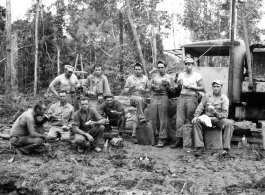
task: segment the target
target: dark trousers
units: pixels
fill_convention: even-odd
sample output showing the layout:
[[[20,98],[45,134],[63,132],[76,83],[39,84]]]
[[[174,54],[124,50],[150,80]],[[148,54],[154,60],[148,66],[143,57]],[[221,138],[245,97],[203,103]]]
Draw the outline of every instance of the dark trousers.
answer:
[[[29,135],[25,136],[12,136],[10,139],[10,141],[11,145],[19,149],[26,154],[31,154],[29,153],[35,152],[33,151],[43,145],[44,141],[44,139],[39,137],[35,138],[34,138]],[[43,134],[44,132],[44,127],[42,126],[38,127],[37,125],[35,128],[36,133],[37,132]]]
[[[96,126],[92,128],[88,131],[86,132],[89,133],[94,139],[93,143],[91,143],[92,145],[97,146],[99,140],[102,136],[103,133],[105,129],[106,128],[102,125],[98,125],[100,126]],[[83,144],[87,141],[89,140],[84,136],[80,134],[75,133],[77,134],[75,134],[75,138],[74,140],[77,145],[79,145],[83,146]]]
[[[118,126],[118,129],[119,133],[123,133],[125,129],[126,119],[127,118],[123,115],[120,115],[122,116],[113,119],[109,118],[109,122],[110,126]]]

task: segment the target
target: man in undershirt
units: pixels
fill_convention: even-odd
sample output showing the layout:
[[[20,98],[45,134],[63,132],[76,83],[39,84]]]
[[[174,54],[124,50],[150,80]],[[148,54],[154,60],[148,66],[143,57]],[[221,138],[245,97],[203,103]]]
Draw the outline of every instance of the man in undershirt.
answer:
[[[173,148],[178,148],[183,146],[183,134],[182,127],[184,124],[191,123],[195,111],[198,105],[198,93],[203,93],[205,89],[204,90],[204,85],[202,77],[200,74],[194,71],[194,60],[191,58],[186,58],[185,63],[185,72],[181,73],[180,74],[177,81],[179,85],[182,85],[182,89],[178,98],[177,109],[176,129],[176,133],[177,141],[170,147]]]
[[[67,102],[74,106],[75,110],[78,110],[78,102],[76,98],[75,89],[75,88],[80,87],[81,87],[81,85],[76,75],[74,73],[73,75],[74,67],[69,65],[65,65],[65,73],[62,74],[58,76],[51,82],[49,86],[49,90],[60,100],[61,99],[60,96],[59,92],[54,88],[59,85],[59,91],[64,91],[64,89],[67,93]]]
[[[158,72],[151,81],[151,90],[153,91],[153,95],[151,101],[149,112],[149,115],[152,122],[153,129],[156,135],[158,132],[158,142],[157,147],[164,147],[164,143],[166,138],[167,138],[168,112],[168,103],[169,99],[168,96],[168,92],[172,91],[173,90],[174,82],[174,78],[170,75],[166,73],[167,64],[166,63],[162,61],[158,61],[157,66]]]

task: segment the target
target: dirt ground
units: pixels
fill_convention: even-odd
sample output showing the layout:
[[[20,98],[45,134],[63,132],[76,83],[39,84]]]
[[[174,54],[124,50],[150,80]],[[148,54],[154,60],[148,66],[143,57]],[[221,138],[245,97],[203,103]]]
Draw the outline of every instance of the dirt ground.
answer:
[[[250,150],[245,153],[246,149],[239,149],[235,145],[232,150],[236,158],[230,158],[220,155],[220,151],[207,151],[207,154],[200,157],[195,157],[191,150],[183,149],[170,149],[169,145],[161,149],[150,146],[144,146],[133,144],[129,136],[125,138],[124,147],[120,148],[116,148],[109,146],[107,150],[100,153],[96,153],[92,150],[85,154],[77,154],[74,147],[68,143],[59,142],[53,143],[49,152],[41,155],[37,154],[29,156],[23,156],[20,158],[9,149],[8,141],[0,140],[0,194],[10,194],[15,195],[20,194],[33,195],[37,194],[54,195],[60,194],[71,195],[87,194],[100,195],[129,195],[194,194],[224,194],[239,194],[243,195],[248,194],[264,194],[265,190],[265,166],[264,159],[257,159]],[[257,149],[260,155],[265,155],[261,149]],[[101,145],[102,147],[104,142],[102,139]]]

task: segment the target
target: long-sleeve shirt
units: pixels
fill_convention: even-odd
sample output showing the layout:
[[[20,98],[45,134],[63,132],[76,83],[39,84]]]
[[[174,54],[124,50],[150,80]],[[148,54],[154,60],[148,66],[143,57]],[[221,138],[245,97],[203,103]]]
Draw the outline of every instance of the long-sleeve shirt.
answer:
[[[221,94],[221,95],[217,97],[213,95],[213,92],[207,92],[203,97],[200,103],[196,109],[194,115],[194,117],[198,117],[203,113],[210,117],[215,117],[219,119],[226,118],[228,117],[229,101],[228,97],[224,94]],[[214,112],[209,109],[209,106],[214,106]]]
[[[52,104],[48,111],[48,115],[55,114],[58,118],[60,120],[52,120],[50,123],[50,125],[55,126],[60,126],[67,125],[71,127],[73,120],[74,111],[74,107],[71,104],[67,103],[63,106],[62,106],[60,101],[56,102],[57,103]]]
[[[101,77],[96,77],[93,75],[89,75],[85,84],[89,91],[90,91],[94,92],[95,96],[93,95],[88,96],[92,99],[97,99],[98,94],[99,95],[102,95],[111,93],[107,77],[104,75],[99,76]]]

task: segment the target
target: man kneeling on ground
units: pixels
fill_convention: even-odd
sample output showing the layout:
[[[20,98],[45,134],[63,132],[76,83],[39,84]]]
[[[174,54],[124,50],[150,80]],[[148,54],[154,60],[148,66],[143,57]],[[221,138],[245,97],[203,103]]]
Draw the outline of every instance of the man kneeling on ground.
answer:
[[[216,126],[224,129],[223,138],[223,147],[228,153],[230,148],[230,144],[234,128],[232,120],[227,119],[228,115],[229,100],[226,95],[221,93],[222,88],[223,84],[220,80],[214,80],[212,83],[212,90],[214,91],[206,93],[203,97],[202,100],[196,109],[193,120],[192,121],[194,129],[194,139],[195,147],[197,147],[197,152],[196,150],[195,155],[200,155],[204,153],[205,153],[204,143],[203,138],[203,123],[200,121],[199,116],[203,113],[209,117],[213,126]]]
[[[101,116],[96,110],[89,106],[89,100],[87,97],[84,97],[80,98],[80,107],[81,107],[74,115],[73,130],[75,133],[75,143],[77,144],[78,148],[78,152],[82,153],[84,150],[85,145],[90,145],[96,152],[100,152],[101,150],[97,145],[99,140],[101,137],[105,129],[104,125],[106,120],[101,117]]]
[[[38,152],[38,150],[43,144],[46,139],[46,135],[44,135],[44,128],[41,124],[41,126],[35,126],[35,124],[36,118],[40,116],[43,117],[45,112],[47,109],[47,104],[41,101],[39,101],[33,108],[26,111],[20,116],[17,119],[13,125],[10,132],[10,142],[12,146],[16,147],[16,150],[18,154],[29,154],[35,151]]]
[[[51,105],[48,112],[49,117],[51,121],[50,122],[51,127],[48,134],[47,139],[50,140],[54,140],[58,137],[63,141],[70,141],[70,129],[72,126],[74,111],[74,107],[66,101],[67,95],[67,90],[63,90],[59,92],[60,99],[61,100]]]
[[[126,120],[125,116],[125,112],[123,106],[118,100],[114,100],[114,98],[113,94],[106,94],[104,97],[106,101],[100,106],[100,112],[101,114],[105,113],[109,120],[109,125],[112,126],[118,126],[119,138],[122,138],[122,136],[124,132]]]

